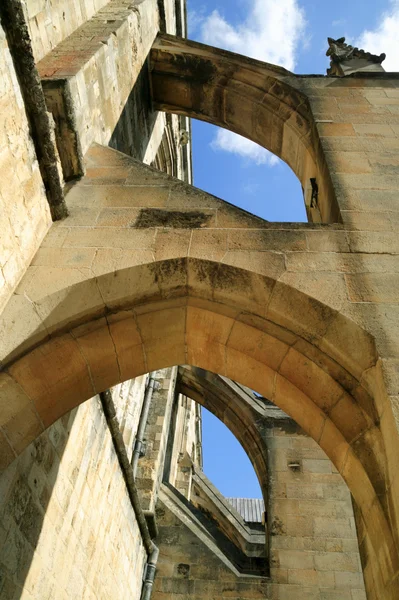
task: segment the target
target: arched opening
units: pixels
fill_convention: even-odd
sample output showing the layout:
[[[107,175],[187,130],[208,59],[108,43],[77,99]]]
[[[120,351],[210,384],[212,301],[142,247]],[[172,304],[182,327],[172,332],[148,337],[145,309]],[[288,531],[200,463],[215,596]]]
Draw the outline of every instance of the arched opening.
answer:
[[[313,443],[285,416],[262,414],[260,402],[257,427],[265,436],[267,449],[272,465],[272,483],[269,489],[266,538],[271,545],[273,577],[282,576],[290,558],[290,550],[283,545],[297,543],[295,576],[308,575],[309,562],[315,560],[314,578],[328,578],[321,587],[331,587],[331,575],[342,585],[349,572],[351,580],[346,588],[362,590],[357,555],[354,549],[354,528],[350,501],[344,485],[333,478],[331,463]],[[56,537],[50,533],[60,526],[62,510],[68,515],[62,530],[63,541],[72,521],[75,531],[73,541],[79,539],[79,525],[83,508],[90,513],[86,516],[87,525],[96,522],[96,511],[90,511],[85,479],[95,502],[102,511],[112,497],[113,510],[105,513],[119,512],[114,490],[120,487],[120,474],[115,472],[115,458],[110,455],[109,440],[103,453],[105,418],[95,409],[99,398],[93,398],[59,420],[24,452],[11,474],[20,473],[20,484],[14,479],[10,486],[18,490],[26,478],[34,493],[36,503],[45,510],[35,514],[35,530],[40,548],[46,547],[44,541]],[[197,534],[205,531],[221,554],[242,576],[264,578],[268,573],[265,552],[265,527],[254,517],[253,503],[233,504],[232,509],[195,466],[195,452],[191,452],[192,436],[188,435],[182,445],[174,423],[169,430],[169,436],[179,448],[173,461],[181,472],[170,488],[165,478],[160,490],[161,502],[155,510],[160,552],[159,578],[165,583],[178,568],[184,576],[196,562],[190,553],[181,554],[188,536],[181,531],[189,523],[193,545],[201,547]],[[160,416],[159,407],[164,401],[153,399],[149,428],[145,431],[146,449],[139,461],[138,486],[144,505],[153,479],[149,478],[150,466],[155,459],[153,452],[160,434],[154,428]],[[128,456],[132,453],[132,422],[125,418],[133,407],[126,402],[126,394],[133,394],[133,406],[137,412],[139,408],[134,392],[148,377],[140,377],[133,382],[127,381],[113,391],[114,401],[118,407],[118,417]],[[196,379],[204,393],[203,402],[231,420],[235,406],[225,406],[217,388],[215,394],[220,400],[209,398],[209,383],[219,378],[202,370],[180,367],[181,375],[193,384]],[[25,586],[37,586],[38,557],[35,552]],[[335,548],[334,554],[313,552],[310,548],[319,549],[326,536],[326,548]],[[129,562],[134,568],[141,567],[141,558],[136,553]],[[0,551],[0,561],[5,559],[13,539],[11,534],[8,546]],[[118,515],[113,518],[107,514],[104,523],[123,523]],[[47,476],[53,483],[43,496],[43,482]],[[85,550],[89,545],[82,526],[82,543]],[[29,474],[32,456],[34,460],[33,481]],[[29,509],[22,522],[24,529],[31,513]],[[54,508],[62,499],[61,507],[54,516]],[[9,513],[12,496],[9,492],[7,498]],[[82,567],[89,572],[86,555]],[[280,412],[270,404],[266,411]],[[183,394],[179,394],[179,406],[183,405]],[[83,499],[76,505],[76,492]],[[336,509],[340,518],[330,518]],[[343,543],[346,549],[344,555],[339,549]],[[166,369],[165,378],[175,369]],[[68,508],[71,491],[74,500]],[[178,520],[173,528],[172,514]],[[210,578],[215,578],[215,570],[211,570]],[[307,545],[299,552],[301,542]],[[99,579],[104,582],[107,571]],[[206,379],[205,390],[200,383]],[[333,559],[335,567],[326,561]],[[49,500],[53,497],[46,517]],[[54,449],[58,462],[54,463]],[[249,393],[249,404],[254,400]],[[187,421],[183,410],[182,421]],[[18,576],[24,575],[18,567]],[[76,478],[76,490],[72,489]],[[52,577],[55,569],[49,569]]]
[[[169,432],[163,483],[170,505],[174,506],[177,513],[182,512],[195,530],[198,523],[228,563],[241,575],[263,577],[269,574],[268,548],[269,540],[264,516],[265,508],[263,497],[268,500],[267,450],[260,427],[255,424],[255,415],[262,420],[262,410],[251,397],[233,382],[212,373],[188,366],[180,366],[178,370],[172,416]],[[203,460],[207,460],[206,435],[204,440],[201,414],[204,410],[229,434],[249,464],[253,479],[257,481],[255,499],[245,501],[251,510],[241,510],[242,506],[238,506],[208,475]],[[231,452],[224,456],[224,464],[234,468],[238,454]],[[217,453],[226,453],[221,439]],[[235,468],[235,478],[239,475]]]
[[[8,462],[45,428],[79,403],[116,383],[169,365],[189,364],[221,374],[255,390],[271,400],[298,423],[324,450],[345,480],[361,513],[366,534],[362,541],[373,554],[379,570],[373,573],[387,590],[394,585],[392,575],[396,570],[395,532],[388,523],[395,505],[395,498],[386,492],[391,470],[395,468],[394,455],[386,453],[386,434],[394,436],[393,421],[383,397],[384,390],[372,340],[363,330],[340,314],[295,289],[249,272],[205,261],[179,259],[130,268],[96,278],[106,305],[97,303],[90,280],[77,284],[64,293],[44,298],[38,309],[53,319],[52,338],[47,341],[45,332],[40,342],[37,332],[29,340],[14,339],[15,351],[1,376],[3,416],[3,463]],[[74,295],[85,300],[78,306],[72,299]]]
[[[236,206],[270,222],[307,222],[308,219],[303,198],[303,190],[297,177],[288,165],[264,149],[245,138],[231,138],[232,133],[196,119],[191,119],[192,137],[193,185]]]
[[[300,79],[285,69],[191,41],[177,40],[173,36],[161,35],[156,41],[152,49],[150,66],[152,94],[154,105],[156,109],[199,119],[214,124],[250,139],[286,162],[297,176],[302,186],[309,221],[340,222],[340,215],[311,109],[305,94],[301,90]]]
[[[203,460],[203,470],[205,474],[226,498],[252,498],[257,499],[262,497],[262,492],[249,458],[236,438],[222,422],[209,411],[203,407],[202,412]]]
[[[256,424],[256,420],[263,417],[263,406],[250,393],[232,381],[208,371],[194,367],[179,367],[178,389],[181,393],[197,402],[224,425],[229,430],[248,458],[257,480],[258,493],[267,501],[268,485],[267,452],[264,440],[259,429]]]

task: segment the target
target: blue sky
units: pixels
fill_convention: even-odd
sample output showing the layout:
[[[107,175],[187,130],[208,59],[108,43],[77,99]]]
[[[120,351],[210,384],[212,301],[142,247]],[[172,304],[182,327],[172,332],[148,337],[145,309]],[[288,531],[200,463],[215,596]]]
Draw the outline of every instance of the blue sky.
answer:
[[[309,73],[324,74],[330,62],[325,55],[328,36],[337,38],[345,35],[348,41],[373,52],[386,52],[387,58],[384,65],[387,70],[399,69],[398,59],[399,1],[381,0],[374,2],[367,0],[337,0],[333,3],[320,0],[188,0],[189,38],[216,46],[251,55],[262,60],[283,66],[297,73]],[[286,165],[247,141],[234,139],[233,135],[201,122],[193,121],[194,184],[199,187],[269,220],[276,221],[306,221],[301,188],[297,178]]]
[[[325,74],[330,62],[325,55],[328,46],[327,37],[346,37],[346,41],[376,54],[386,52],[387,58],[383,65],[387,71],[399,71],[399,0],[336,0],[332,3],[323,0],[187,0],[189,19],[188,38],[280,65],[298,74]],[[271,221],[306,221],[301,188],[297,178],[285,164],[254,144],[199,121],[193,121],[193,151],[194,185]],[[225,495],[260,497],[252,467],[238,443],[225,427],[207,411],[203,411],[204,451],[204,471]]]
[[[203,454],[204,465],[203,469],[208,478],[214,483],[225,497],[239,497],[258,498],[262,496],[256,475],[247,455],[235,437],[220,420],[207,410],[202,407],[203,435]]]

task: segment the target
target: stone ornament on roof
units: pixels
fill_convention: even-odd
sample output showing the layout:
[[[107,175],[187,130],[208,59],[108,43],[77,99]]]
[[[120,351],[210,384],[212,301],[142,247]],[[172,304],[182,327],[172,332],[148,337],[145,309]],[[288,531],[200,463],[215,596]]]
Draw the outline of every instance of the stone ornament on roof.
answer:
[[[345,43],[345,36],[338,39],[328,38],[329,48],[325,54],[330,57],[330,67],[327,71],[327,76],[344,76],[352,73],[361,71],[374,72],[385,72],[381,64],[387,56],[383,53],[378,56],[370,53],[358,48]]]

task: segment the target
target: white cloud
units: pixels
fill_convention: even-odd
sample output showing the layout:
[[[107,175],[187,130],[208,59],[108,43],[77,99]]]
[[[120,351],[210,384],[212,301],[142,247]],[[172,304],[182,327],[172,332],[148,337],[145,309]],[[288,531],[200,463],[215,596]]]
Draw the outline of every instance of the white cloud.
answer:
[[[248,0],[248,6],[247,17],[243,22],[233,25],[216,10],[202,20],[200,27],[201,39],[204,43],[225,49],[293,70],[295,66],[298,46],[301,42],[305,45],[304,34],[306,23],[303,9],[300,8],[297,0]],[[219,130],[211,145],[214,150],[220,150],[233,153],[253,162],[258,165],[267,165],[272,166],[278,163],[278,158],[253,142],[226,130]]]
[[[365,30],[354,43],[354,45],[367,51],[378,55],[384,52],[387,56],[382,65],[386,71],[399,71],[399,38],[398,34],[399,28],[399,0],[391,0],[391,5],[390,9],[381,15],[381,21],[375,29],[371,30]]]
[[[258,165],[266,165],[273,166],[278,164],[279,160],[275,155],[252,141],[225,129],[218,129],[216,136],[211,143],[211,147],[216,151],[224,151],[232,153],[253,162]]]
[[[187,14],[188,28],[188,37],[192,39],[195,35],[198,30],[203,23],[205,19],[205,10],[203,6],[199,9],[189,9]]]
[[[201,29],[203,41],[208,44],[226,49],[293,70],[295,66],[297,47],[303,36],[306,24],[303,10],[299,6],[297,0],[251,0],[245,21],[236,25],[231,25],[216,9],[203,21]]]

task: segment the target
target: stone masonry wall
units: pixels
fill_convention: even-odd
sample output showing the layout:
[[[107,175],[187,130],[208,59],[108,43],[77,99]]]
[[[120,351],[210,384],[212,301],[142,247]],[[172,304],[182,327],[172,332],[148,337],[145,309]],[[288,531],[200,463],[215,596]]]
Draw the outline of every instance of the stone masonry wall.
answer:
[[[4,31],[0,26],[0,113],[2,117],[0,121],[0,287],[0,311],[2,310],[25,271],[51,224],[51,220],[46,197],[33,144],[30,135],[22,98]]]
[[[212,551],[204,541],[196,536],[187,523],[179,519],[177,515],[171,511],[167,505],[160,501],[157,508],[157,513],[159,532],[158,540],[160,548],[160,555],[152,600],[220,600],[227,598],[231,600],[274,600],[277,596],[270,595],[271,586],[265,578],[248,576],[240,577],[226,565],[220,557]],[[302,600],[298,597],[294,600]]]
[[[0,597],[4,600],[65,600],[69,599],[100,600],[137,600],[140,596],[142,572],[146,556],[120,468],[98,396],[60,419],[27,448],[0,478]],[[128,451],[132,449],[132,440],[141,408],[145,379],[143,377],[114,388],[113,395]]]
[[[100,140],[151,163],[156,155],[165,128],[165,114],[151,114],[147,81],[144,74],[139,75],[158,28],[158,13],[156,0],[147,0],[130,11],[131,17],[122,23],[108,25],[110,38],[105,45],[97,40],[99,50],[90,61],[86,55],[86,64],[70,82],[72,101],[77,111],[80,142],[85,150],[94,138]],[[0,312],[3,309],[33,258],[51,224],[51,218],[34,148],[30,135],[22,97],[4,31],[0,26],[0,152],[0,263]],[[119,9],[136,3],[114,0],[106,8],[107,0],[75,0],[51,3],[47,0],[27,0],[27,12],[35,58],[39,61],[57,45],[55,55],[63,60],[74,50],[82,54],[88,20],[92,19],[94,29],[105,31],[107,27],[107,14],[111,21]],[[178,137],[178,116],[173,116],[174,136]],[[105,10],[102,20],[96,22],[93,18],[100,9]],[[65,42],[65,51],[60,50],[60,42]],[[169,10],[170,18],[174,18],[174,11]],[[169,18],[168,27],[175,27]],[[33,322],[37,320],[37,315],[32,315]],[[118,35],[112,33],[112,28],[118,31]],[[131,71],[127,78],[127,66]]]
[[[136,480],[142,508],[152,514],[155,512],[155,506],[163,475],[163,467],[165,459],[174,394],[177,367],[157,371],[153,376],[156,380],[156,387],[153,391],[150,410],[148,417],[144,434],[145,446],[145,453],[138,462]]]
[[[49,110],[53,113],[57,126],[57,142],[64,170],[64,175],[67,179],[81,174],[82,168],[70,167],[77,159],[72,156],[79,151],[84,155],[93,141],[111,146],[148,164],[152,163],[160,145],[166,124],[165,114],[153,111],[150,94],[147,58],[154,40],[159,30],[159,16],[156,0],[133,3],[126,0],[113,0],[38,62],[38,68],[43,84]],[[165,3],[168,31],[176,31],[174,3],[170,0]],[[175,114],[171,119],[174,144],[179,137],[179,117]],[[177,152],[178,172],[182,170],[180,152]],[[80,147],[76,150],[76,138]]]
[[[270,549],[270,578],[240,576],[228,563],[233,558],[226,555],[227,561],[196,525],[187,512],[183,515],[166,494],[161,492],[156,512],[159,530],[160,559],[154,600],[193,598],[197,600],[231,598],[238,600],[260,598],[271,600],[366,600],[351,497],[348,488],[330,461],[314,440],[305,435],[296,423],[282,414],[282,418],[268,418],[263,425],[269,460],[269,480],[268,529]],[[180,408],[173,435],[176,446],[192,439],[184,402],[179,402]],[[180,481],[170,482],[187,497],[187,491]],[[174,451],[171,474],[178,465],[179,456]],[[184,443],[183,449],[190,454],[190,448]],[[189,415],[196,415],[192,409]]]
[[[186,396],[179,394],[177,400],[179,407],[176,417],[175,428],[172,435],[173,443],[171,447],[169,482],[182,494],[189,499],[191,498],[192,473],[191,464],[200,469],[202,465],[202,460],[201,456],[202,452],[201,427],[199,423],[201,420],[201,406]]]
[[[38,61],[90,19],[99,11],[108,5],[116,4],[115,0],[69,0],[65,2],[51,2],[47,0],[26,0],[26,8],[35,59]],[[165,1],[165,13],[166,29],[168,33],[177,34],[175,1]],[[140,0],[132,0],[128,3],[132,6],[141,4]],[[179,11],[182,13],[182,6]]]
[[[89,19],[99,10],[107,4],[110,0],[69,0],[66,2],[51,2],[48,0],[27,0],[26,5],[34,54],[37,61],[49,52],[58,44]]]
[[[153,161],[163,134],[165,119],[164,114],[149,115],[149,97],[144,75],[140,77],[133,95],[129,97],[158,29],[158,12],[155,0],[146,0],[142,7],[138,6],[131,12],[132,16],[118,30],[118,36],[111,34],[108,44],[99,44],[100,50],[70,83],[73,101],[79,118],[81,141],[85,150],[93,139],[101,140],[149,162]],[[0,126],[0,225],[2,233],[0,245],[0,311],[4,307],[38,248],[51,223],[46,197],[25,113],[22,97],[4,32],[0,26],[0,111],[3,116]],[[51,3],[46,0],[28,0],[27,9],[33,49],[37,62],[62,42],[68,47],[67,37],[76,31],[108,4],[107,0],[74,0],[67,2]],[[115,10],[127,4],[118,0],[109,3],[108,11],[111,21]],[[71,38],[72,46],[82,52],[84,35],[77,33],[77,39]],[[168,29],[173,28],[174,11],[169,9]],[[99,25],[106,29],[107,11]],[[123,69],[118,63],[119,54],[123,55]],[[126,66],[132,70],[132,76],[126,77]],[[132,51],[130,61],[125,58]]]
[[[281,584],[278,598],[297,600],[366,600],[351,498],[347,487],[340,475],[314,440],[302,434],[296,424],[289,420],[286,426],[276,426],[268,431],[267,441],[270,473],[269,498],[270,561],[272,581]]]
[[[112,389],[113,399],[119,424],[124,440],[127,453],[129,457],[132,455],[135,437],[138,425],[142,407],[147,376],[146,375],[132,380],[128,380]]]

